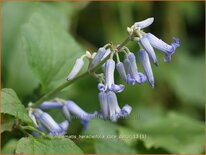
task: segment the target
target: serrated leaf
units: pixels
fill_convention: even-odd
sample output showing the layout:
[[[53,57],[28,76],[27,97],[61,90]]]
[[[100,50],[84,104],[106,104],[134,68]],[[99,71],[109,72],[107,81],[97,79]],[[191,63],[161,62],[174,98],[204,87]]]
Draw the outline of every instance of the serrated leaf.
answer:
[[[1,133],[5,131],[11,131],[15,120],[16,119],[12,116],[4,114],[2,114],[1,117]]]
[[[170,112],[165,114],[153,115],[145,111],[146,115],[150,116],[150,119],[146,118],[147,119],[141,118],[140,120],[130,121],[132,127],[136,129],[136,131],[146,134],[146,138],[142,139],[147,149],[154,148],[162,148],[170,152],[171,153],[180,153],[189,154],[202,153],[204,145],[204,123],[202,122],[174,112]]]
[[[2,88],[2,96],[1,100],[2,102],[1,109],[1,113],[10,115],[15,117],[16,118],[17,118],[28,124],[33,125],[33,123],[31,119],[29,117],[25,108],[21,103],[16,94],[13,90],[8,88],[4,88],[3,90]]]
[[[27,53],[28,60],[31,68],[43,86],[43,89],[51,88],[55,83],[60,81],[64,81],[66,77],[71,69],[75,61],[83,52],[79,45],[73,40],[72,36],[67,33],[57,21],[42,13],[35,12],[31,17],[28,23],[24,25],[22,30],[24,38],[24,43]]]
[[[70,153],[77,154],[81,154],[83,153],[81,149],[72,141],[70,139],[62,138],[53,138],[49,139],[43,138],[27,137],[29,138],[23,138],[18,141],[15,153],[28,154],[72,154]]]

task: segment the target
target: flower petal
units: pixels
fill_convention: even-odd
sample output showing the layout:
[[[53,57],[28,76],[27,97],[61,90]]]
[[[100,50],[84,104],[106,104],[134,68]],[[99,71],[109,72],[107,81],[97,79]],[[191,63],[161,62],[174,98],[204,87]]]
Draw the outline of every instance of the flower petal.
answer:
[[[140,50],[138,53],[140,62],[143,68],[149,82],[152,88],[153,86],[154,88],[154,78],[150,62],[149,57],[146,51],[144,50]]]
[[[106,53],[106,49],[102,47],[100,48],[99,48],[94,58],[89,66],[89,69],[91,69],[95,67],[101,60],[105,54]]]
[[[84,64],[83,57],[79,58],[78,58],[75,63],[72,69],[67,78],[67,80],[71,80],[79,73],[82,68]]]
[[[138,22],[137,21],[134,25],[135,27],[139,27],[141,29],[145,28],[149,26],[153,23],[154,19],[153,17],[149,18],[148,18],[142,21]]]
[[[144,36],[140,39],[140,43],[148,54],[151,59],[152,59],[153,63],[157,66],[158,64],[157,60],[156,55],[153,48],[150,43],[146,35]]]
[[[43,109],[49,109],[62,108],[63,106],[63,104],[58,102],[46,101],[42,103],[38,108]]]
[[[109,109],[107,101],[107,94],[104,92],[100,92],[99,94],[99,98],[101,110],[102,114],[104,119],[108,119],[109,117]]]

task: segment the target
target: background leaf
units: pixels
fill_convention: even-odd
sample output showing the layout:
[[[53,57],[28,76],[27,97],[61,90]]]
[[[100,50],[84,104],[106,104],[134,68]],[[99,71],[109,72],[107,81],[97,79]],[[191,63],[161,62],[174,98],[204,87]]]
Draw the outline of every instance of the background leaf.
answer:
[[[43,138],[38,138],[31,137],[27,138],[23,138],[18,141],[15,153],[28,154],[73,154],[81,154],[83,153],[80,148],[75,145],[70,139],[62,138],[53,138],[49,139]]]
[[[1,109],[1,113],[10,115],[15,117],[16,118],[17,118],[28,124],[33,125],[33,123],[31,119],[29,117],[25,108],[21,103],[16,94],[12,89],[4,88],[3,90],[2,88],[2,92],[1,96],[2,94],[1,102],[2,100],[1,104],[2,102]]]
[[[151,109],[149,110],[144,109],[144,113],[145,112],[141,119],[137,120],[130,120],[130,124],[137,132],[146,134],[146,138],[142,139],[147,149],[154,148],[162,148],[170,152],[171,153],[181,153],[185,154],[190,153],[201,153],[203,149],[204,145],[204,123],[202,122],[175,112],[164,113],[160,114],[158,111],[150,113]],[[140,106],[137,111],[143,111],[143,110]]]
[[[80,47],[72,38],[63,28],[59,23],[59,21],[51,19],[47,14],[39,13],[35,12],[31,17],[28,23],[24,26],[22,30],[24,38],[24,43],[27,53],[29,63],[32,69],[39,80],[43,86],[43,90],[53,86],[56,82],[60,82],[64,81],[76,59],[84,52]]]
[[[4,114],[2,114],[1,117],[1,123],[2,121],[1,126],[1,133],[5,131],[11,131],[14,124],[15,118],[12,116]]]

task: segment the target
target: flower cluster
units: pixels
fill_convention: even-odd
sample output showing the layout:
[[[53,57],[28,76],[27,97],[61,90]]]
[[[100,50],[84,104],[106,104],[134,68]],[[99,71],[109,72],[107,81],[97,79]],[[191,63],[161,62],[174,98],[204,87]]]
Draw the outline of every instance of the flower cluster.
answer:
[[[92,113],[88,113],[86,112],[77,105],[77,104],[70,100],[66,101],[56,99],[58,100],[50,101],[46,101],[41,104],[38,108],[29,110],[30,113],[29,114],[30,117],[33,121],[36,126],[37,129],[49,135],[55,136],[62,135],[66,134],[69,126],[69,122],[71,121],[71,114],[80,119],[84,129],[87,129],[88,124],[89,120],[97,116],[97,112]],[[47,110],[45,109],[58,109],[64,114],[66,119],[62,122],[61,123],[57,123],[49,114],[43,111],[43,110]],[[39,136],[39,134],[35,132],[31,133],[35,136]]]
[[[127,117],[131,113],[132,109],[131,105],[126,104],[120,108],[117,98],[116,93],[121,93],[125,88],[124,84],[119,84],[115,83],[114,73],[116,68],[119,75],[125,84],[132,85],[138,84],[139,85],[148,82],[153,89],[154,85],[154,78],[151,63],[158,67],[158,61],[154,49],[157,49],[164,53],[164,62],[171,62],[171,55],[175,52],[176,48],[180,46],[179,39],[173,38],[174,42],[170,44],[166,43],[152,34],[150,33],[146,33],[142,30],[149,26],[154,22],[154,18],[149,18],[143,21],[134,23],[132,26],[127,28],[128,36],[129,41],[137,42],[140,48],[137,53],[138,58],[141,65],[144,71],[143,73],[138,70],[137,61],[135,54],[131,52],[124,44],[121,44],[116,46],[112,44],[107,44],[103,47],[99,48],[98,51],[92,54],[87,51],[84,55],[77,59],[72,69],[67,78],[67,80],[73,80],[80,72],[84,65],[84,58],[87,58],[89,61],[88,72],[98,80],[98,84],[99,96],[98,94],[101,109],[99,113],[95,112],[91,114],[84,111],[72,101],[56,102],[45,102],[40,105],[37,109],[33,109],[31,113],[31,118],[33,118],[38,130],[46,132],[50,135],[64,135],[68,129],[70,118],[70,113],[74,114],[80,119],[81,119],[85,129],[86,129],[89,120],[97,116],[105,120],[110,120],[115,122],[121,117]],[[52,117],[48,114],[42,111],[43,109],[58,108],[65,114],[66,120],[59,124],[54,121]],[[94,72],[99,66],[101,64],[102,69],[102,73],[98,74]],[[123,60],[120,60],[119,54],[122,53],[123,55]]]

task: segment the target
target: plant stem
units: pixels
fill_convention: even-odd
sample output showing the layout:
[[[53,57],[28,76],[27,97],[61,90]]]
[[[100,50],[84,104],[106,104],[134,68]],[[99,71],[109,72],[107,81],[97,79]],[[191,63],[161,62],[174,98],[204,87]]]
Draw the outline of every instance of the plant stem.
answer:
[[[67,81],[63,83],[53,90],[52,90],[46,94],[34,103],[32,106],[34,108],[38,107],[40,104],[46,100],[47,100],[53,96],[57,93],[60,92],[60,91],[74,83],[76,81],[83,78],[84,77],[85,77],[89,75],[89,73],[95,72],[97,70],[109,59],[110,55],[108,55],[108,56],[104,58],[101,62],[92,69],[83,73],[80,75],[71,80]],[[130,37],[128,36],[115,50],[118,52],[130,41]]]

